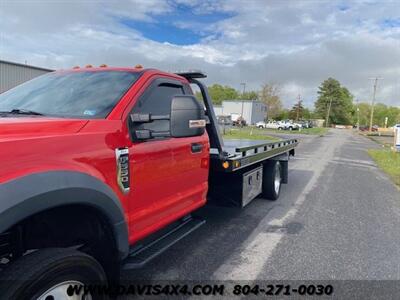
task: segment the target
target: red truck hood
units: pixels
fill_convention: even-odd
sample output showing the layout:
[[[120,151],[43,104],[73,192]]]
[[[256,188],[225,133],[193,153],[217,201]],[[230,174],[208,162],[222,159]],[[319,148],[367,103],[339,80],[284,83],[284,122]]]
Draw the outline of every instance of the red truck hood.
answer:
[[[26,137],[34,137],[38,136],[70,134],[71,133],[77,132],[89,121],[85,120],[52,118],[42,117],[17,117],[13,118],[5,117],[0,117],[0,138],[1,140],[25,138]]]

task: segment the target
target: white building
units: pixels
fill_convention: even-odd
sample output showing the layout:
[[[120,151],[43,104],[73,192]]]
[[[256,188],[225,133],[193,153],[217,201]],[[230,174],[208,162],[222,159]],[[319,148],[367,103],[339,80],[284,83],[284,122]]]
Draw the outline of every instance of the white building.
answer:
[[[219,105],[214,106],[214,111],[217,116],[243,116],[247,124],[252,125],[260,121],[264,121],[267,116],[267,106],[263,103],[259,101],[251,100],[226,100],[222,102],[222,105],[218,106]]]

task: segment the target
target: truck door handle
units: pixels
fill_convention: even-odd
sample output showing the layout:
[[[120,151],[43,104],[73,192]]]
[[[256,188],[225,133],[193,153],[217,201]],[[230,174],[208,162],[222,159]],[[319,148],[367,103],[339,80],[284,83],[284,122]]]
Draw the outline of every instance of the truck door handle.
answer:
[[[203,144],[201,143],[192,143],[191,146],[191,152],[193,153],[197,153],[201,152],[203,148]]]

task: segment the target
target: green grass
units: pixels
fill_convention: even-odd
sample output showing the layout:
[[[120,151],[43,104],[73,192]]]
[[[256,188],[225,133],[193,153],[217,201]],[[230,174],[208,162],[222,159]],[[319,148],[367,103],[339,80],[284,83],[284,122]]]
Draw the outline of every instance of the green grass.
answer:
[[[279,138],[270,136],[267,135],[265,130],[252,127],[246,127],[242,128],[238,128],[226,129],[226,134],[222,136],[227,139],[243,139],[262,140],[270,140],[272,141],[279,140]]]
[[[286,130],[282,132],[287,133],[292,133],[296,134],[296,133],[300,134],[317,135],[323,136],[324,135],[328,132],[329,129],[327,128],[323,128],[316,127],[312,128],[306,128],[299,130],[301,131],[296,130],[290,131]]]
[[[373,158],[379,167],[385,172],[393,179],[394,183],[400,186],[400,152],[395,152],[389,149],[371,149],[367,151],[372,158]]]

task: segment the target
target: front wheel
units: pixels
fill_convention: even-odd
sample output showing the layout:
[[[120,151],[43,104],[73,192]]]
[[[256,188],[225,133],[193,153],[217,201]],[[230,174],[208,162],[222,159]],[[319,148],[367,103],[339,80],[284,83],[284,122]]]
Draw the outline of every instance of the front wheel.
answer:
[[[279,161],[266,161],[263,166],[263,173],[262,194],[263,198],[274,201],[278,199],[279,197],[281,187],[282,177],[282,170],[281,165]]]
[[[92,257],[82,252],[76,250],[63,248],[48,248],[38,250],[30,254],[24,256],[12,263],[3,271],[0,277],[0,295],[6,299],[36,299],[40,300],[59,299],[103,299],[102,295],[91,295],[90,293],[84,294],[84,288],[89,284],[97,284],[102,285],[106,284],[106,277],[102,266]]]

